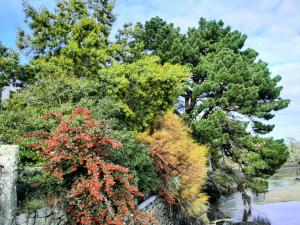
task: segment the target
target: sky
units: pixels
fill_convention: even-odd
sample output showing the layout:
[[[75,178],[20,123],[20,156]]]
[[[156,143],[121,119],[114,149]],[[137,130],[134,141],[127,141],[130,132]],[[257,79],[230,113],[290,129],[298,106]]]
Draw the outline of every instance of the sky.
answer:
[[[300,0],[115,0],[116,5],[115,12],[117,19],[113,30],[114,32],[127,22],[144,22],[155,16],[160,16],[168,22],[172,22],[175,26],[179,26],[184,33],[190,26],[196,26],[201,16],[211,20],[218,20],[222,19],[226,25],[230,25],[234,30],[238,30],[247,35],[246,47],[251,47],[260,53],[259,58],[267,62],[273,75],[281,74],[282,78],[280,85],[283,85],[282,97],[290,99],[291,103],[287,109],[277,112],[275,118],[270,121],[276,125],[271,135],[277,138],[295,137],[300,141],[300,32]],[[15,48],[17,26],[24,27],[24,15],[22,11],[22,0],[0,0],[0,41],[4,44],[9,47]],[[26,0],[31,4],[38,7],[42,5],[53,8],[55,4],[53,0]]]

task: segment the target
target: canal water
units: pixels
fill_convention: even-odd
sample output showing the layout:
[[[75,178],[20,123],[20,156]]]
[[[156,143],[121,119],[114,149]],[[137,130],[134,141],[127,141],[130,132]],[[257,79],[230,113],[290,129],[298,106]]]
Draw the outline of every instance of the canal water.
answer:
[[[234,222],[251,221],[268,221],[272,225],[300,225],[300,182],[295,179],[297,175],[293,169],[288,175],[285,168],[284,173],[280,173],[269,179],[269,194],[256,196],[249,193],[252,199],[252,205],[251,209],[245,208],[240,193],[235,193],[229,196],[222,197],[217,203],[217,207],[223,212],[225,213],[226,217],[232,218]]]

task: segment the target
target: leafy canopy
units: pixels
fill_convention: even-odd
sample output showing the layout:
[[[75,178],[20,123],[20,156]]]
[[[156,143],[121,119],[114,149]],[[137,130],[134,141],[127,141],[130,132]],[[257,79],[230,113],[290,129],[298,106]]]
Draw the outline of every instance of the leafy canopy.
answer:
[[[24,10],[26,17],[26,22],[30,30],[27,34],[24,30],[20,29],[18,33],[18,46],[21,51],[29,56],[31,60],[37,60],[36,65],[45,62],[50,62],[63,66],[72,65],[72,72],[79,77],[83,76],[90,77],[94,77],[97,73],[99,69],[109,64],[113,58],[113,52],[119,50],[117,46],[109,43],[108,38],[110,34],[111,27],[115,19],[112,13],[113,5],[111,1],[107,0],[85,0],[81,1],[75,0],[64,0],[57,1],[55,10],[52,11],[46,8],[42,8],[38,10],[29,5],[25,5]]]
[[[72,50],[76,55],[76,51],[80,50],[85,52],[86,48],[105,48],[108,44],[108,35],[109,37],[111,27],[115,19],[114,15],[112,14],[113,4],[107,0],[85,0],[81,1],[75,0],[64,0],[56,2],[56,7],[54,11],[52,11],[44,7],[39,10],[36,9],[30,5],[24,3],[24,12],[26,17],[25,21],[32,32],[28,33],[21,29],[20,28],[18,36],[18,45],[20,49],[25,50],[34,58],[44,58],[49,59],[53,56],[64,54],[71,56]],[[73,51],[72,48],[76,47]]]
[[[27,52],[31,57],[30,65],[34,68],[34,76],[36,81],[49,77],[58,77],[62,75],[81,78],[89,78],[100,85],[97,92],[99,98],[109,96],[117,102],[123,113],[123,118],[126,122],[127,128],[141,130],[150,126],[156,118],[172,106],[183,91],[190,72],[187,68],[179,65],[172,65],[168,63],[161,65],[157,57],[150,57],[143,55],[142,59],[126,62],[123,57],[134,46],[125,46],[123,41],[109,42],[108,39],[114,18],[112,12],[113,4],[109,1],[87,0],[81,1],[75,0],[65,1],[57,1],[56,8],[53,12],[46,8],[37,10],[29,5],[25,7],[26,20],[31,32],[27,34],[23,31],[19,31],[19,47],[23,52]]]
[[[138,46],[126,45],[126,33],[122,35],[123,40],[117,40],[114,44],[108,39],[114,18],[112,12],[113,4],[107,0],[62,0],[56,2],[56,8],[52,11],[46,8],[36,9],[29,5],[25,5],[26,22],[29,28],[28,32],[20,29],[18,33],[18,48],[28,56],[27,60],[30,71],[30,82],[26,80],[23,92],[14,95],[12,99],[4,106],[4,110],[0,115],[0,140],[6,143],[16,143],[18,140],[21,147],[21,160],[23,164],[44,164],[51,167],[50,163],[58,169],[48,168],[59,180],[67,178],[67,174],[74,172],[69,166],[74,156],[92,157],[92,160],[81,165],[83,169],[77,164],[77,169],[81,172],[83,187],[77,179],[74,183],[75,187],[73,194],[79,196],[81,189],[86,195],[90,187],[88,179],[92,177],[96,181],[103,178],[103,174],[119,179],[117,173],[125,174],[125,169],[118,170],[113,165],[119,165],[130,169],[130,173],[137,176],[132,182],[136,184],[142,192],[148,195],[155,193],[160,182],[157,177],[147,146],[135,141],[135,130],[143,130],[152,126],[157,118],[162,115],[173,106],[179,95],[183,93],[186,86],[190,71],[187,67],[166,62],[162,66],[160,59],[155,56],[147,56],[140,51],[143,47],[142,43]],[[94,152],[88,155],[86,149],[82,149],[81,155],[66,146],[61,145],[39,152],[49,160],[44,161],[33,151],[28,146],[28,139],[17,140],[28,133],[42,130],[49,134],[49,141],[40,143],[43,148],[49,147],[58,136],[69,129],[64,120],[58,127],[54,120],[43,121],[40,115],[55,112],[62,117],[71,113],[73,108],[87,107],[92,109],[94,117],[99,118],[104,122],[102,128],[103,132],[123,144],[123,148],[116,152],[110,148],[106,149],[111,158],[102,158]],[[71,204],[76,215],[81,210],[78,199],[73,198]],[[93,198],[99,201],[98,194],[93,192],[84,200],[89,201]],[[118,209],[119,215],[118,219],[123,220],[126,212]],[[74,136],[64,133],[70,137],[69,144],[74,144]],[[60,154],[60,149],[69,156],[64,159]],[[85,222],[91,217],[88,212],[84,217]],[[71,169],[67,171],[59,170],[59,166]],[[124,190],[136,195],[135,189],[128,190]],[[95,175],[89,177],[85,172],[89,171]],[[109,196],[108,200],[114,201],[114,196]],[[87,142],[83,147],[90,148]],[[102,207],[111,207],[103,203]],[[77,217],[76,223],[82,219]],[[109,187],[111,179],[107,182]]]
[[[140,130],[146,128],[154,122],[156,118],[173,106],[179,96],[184,90],[189,74],[188,68],[177,65],[173,65],[169,63],[162,65],[158,64],[159,58],[155,57],[146,57],[131,63],[125,63],[123,64],[115,63],[110,67],[102,69],[99,73],[99,78],[103,92],[109,96],[115,98],[125,115],[125,121],[129,128],[132,128]]]
[[[15,51],[6,47],[0,42],[0,89],[11,84],[15,85],[22,86],[22,82],[25,82],[29,79],[30,75],[30,67],[27,65],[23,65],[20,63],[20,59],[19,54]]]

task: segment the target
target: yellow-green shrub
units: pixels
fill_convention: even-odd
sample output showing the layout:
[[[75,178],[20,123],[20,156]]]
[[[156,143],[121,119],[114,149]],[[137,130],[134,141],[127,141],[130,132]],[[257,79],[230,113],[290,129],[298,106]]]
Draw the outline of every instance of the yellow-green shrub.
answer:
[[[162,65],[159,62],[159,58],[154,56],[144,58],[132,63],[122,63],[114,62],[111,67],[105,68],[99,71],[98,77],[102,86],[100,89],[107,95],[116,100],[120,108],[124,115],[124,120],[128,128],[135,130],[143,130],[155,121],[158,116],[160,116],[174,105],[179,96],[184,92],[190,73],[191,73],[188,67],[181,66],[177,64],[173,65],[169,63]]]
[[[175,191],[174,189],[168,191],[173,191],[173,195],[186,213],[192,216],[198,215],[206,209],[205,204],[207,200],[207,196],[201,191],[206,179],[207,169],[206,170],[207,154],[207,148],[194,142],[194,141],[189,134],[190,130],[188,128],[180,118],[170,111],[162,118],[159,124],[152,134],[145,132],[138,135],[137,139],[149,145],[153,153],[162,155],[165,158],[174,166],[174,169],[168,173],[174,177],[178,176],[180,180],[180,187]],[[159,170],[162,168],[156,168]]]

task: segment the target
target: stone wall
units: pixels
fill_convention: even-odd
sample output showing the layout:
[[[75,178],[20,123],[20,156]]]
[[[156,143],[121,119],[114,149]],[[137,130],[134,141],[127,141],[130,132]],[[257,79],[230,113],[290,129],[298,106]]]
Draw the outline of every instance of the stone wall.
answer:
[[[45,207],[34,212],[30,214],[25,213],[17,216],[13,219],[5,218],[0,218],[0,225],[64,225],[67,223],[67,219],[66,215],[64,211],[61,207],[52,208]],[[163,199],[157,196],[153,196],[148,199],[139,205],[140,209],[145,212],[151,212],[151,211],[155,213],[154,217],[158,224],[163,225],[173,225],[174,221],[172,218],[169,208]]]
[[[151,197],[139,205],[139,208],[145,212],[154,212],[154,219],[161,225],[173,225],[174,223],[174,221],[171,208],[170,207],[161,197],[157,196],[153,196]]]
[[[65,212],[60,208],[59,207],[50,209],[52,208],[44,207],[46,208],[39,209],[34,212],[30,214],[25,213],[19,215],[14,218],[16,219],[8,219],[0,218],[0,225],[65,225],[67,221],[67,218]]]

